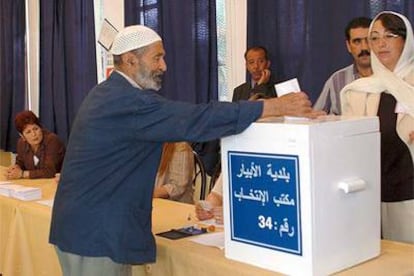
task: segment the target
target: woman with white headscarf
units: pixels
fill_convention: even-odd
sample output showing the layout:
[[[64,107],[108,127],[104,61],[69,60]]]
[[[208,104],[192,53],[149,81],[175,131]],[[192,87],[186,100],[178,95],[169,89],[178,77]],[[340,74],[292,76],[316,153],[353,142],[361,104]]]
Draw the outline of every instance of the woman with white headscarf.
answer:
[[[369,31],[369,42],[371,49],[371,61],[373,72],[371,77],[359,79],[344,87],[341,93],[342,110],[344,115],[366,115],[379,117],[381,136],[381,202],[382,238],[414,243],[414,114],[414,42],[412,26],[407,18],[400,14],[393,12],[386,11],[378,14],[372,22]]]

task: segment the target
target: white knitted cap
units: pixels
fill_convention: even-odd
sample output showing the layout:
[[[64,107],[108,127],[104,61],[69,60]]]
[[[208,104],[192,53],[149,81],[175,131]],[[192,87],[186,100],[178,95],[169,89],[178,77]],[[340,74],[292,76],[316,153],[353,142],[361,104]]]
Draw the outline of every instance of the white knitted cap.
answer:
[[[134,26],[129,26],[120,31],[115,37],[114,41],[112,45],[111,50],[112,54],[116,55],[120,55],[129,51],[137,49],[148,45],[157,41],[162,41],[161,37],[154,31],[146,26],[140,25],[132,25]]]

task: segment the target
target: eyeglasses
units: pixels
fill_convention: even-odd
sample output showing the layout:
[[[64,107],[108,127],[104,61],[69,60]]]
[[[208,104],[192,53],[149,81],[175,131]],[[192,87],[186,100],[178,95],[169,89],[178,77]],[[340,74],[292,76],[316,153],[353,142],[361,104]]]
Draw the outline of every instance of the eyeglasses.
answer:
[[[379,44],[381,40],[381,38],[387,42],[387,43],[392,41],[399,37],[400,35],[390,32],[385,32],[383,36],[381,36],[377,33],[374,33],[370,35],[369,40],[370,40],[372,44]]]

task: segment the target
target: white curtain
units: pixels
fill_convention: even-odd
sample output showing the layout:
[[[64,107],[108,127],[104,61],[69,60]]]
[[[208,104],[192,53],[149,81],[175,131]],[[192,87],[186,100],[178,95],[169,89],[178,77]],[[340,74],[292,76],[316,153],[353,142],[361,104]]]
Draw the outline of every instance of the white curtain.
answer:
[[[39,1],[26,0],[26,38],[27,43],[26,50],[27,82],[26,97],[27,101],[26,104],[26,108],[32,110],[35,114],[39,115]]]
[[[245,82],[245,68],[244,53],[246,49],[247,41],[247,0],[226,0],[226,34],[227,42],[226,40],[227,50],[226,56],[227,72],[227,92],[228,90],[227,100],[231,101],[233,89],[237,86]]]

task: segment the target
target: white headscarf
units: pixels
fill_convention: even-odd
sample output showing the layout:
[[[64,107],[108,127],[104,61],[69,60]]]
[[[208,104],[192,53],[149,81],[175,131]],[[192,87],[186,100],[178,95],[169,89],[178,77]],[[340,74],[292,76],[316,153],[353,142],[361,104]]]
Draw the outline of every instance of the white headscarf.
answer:
[[[345,110],[349,104],[346,97],[348,92],[353,91],[367,93],[381,93],[385,91],[393,95],[396,99],[399,105],[401,105],[405,112],[414,117],[414,84],[407,82],[403,79],[410,74],[414,74],[414,40],[412,26],[408,19],[404,16],[398,13],[390,11],[383,11],[376,16],[371,23],[369,30],[370,33],[375,22],[382,13],[394,14],[403,20],[407,31],[405,42],[403,50],[395,68],[392,72],[383,65],[373,51],[371,51],[371,64],[373,72],[373,75],[369,77],[359,79],[345,86],[341,91],[341,98],[342,110]]]

